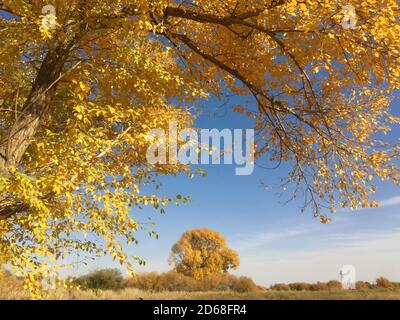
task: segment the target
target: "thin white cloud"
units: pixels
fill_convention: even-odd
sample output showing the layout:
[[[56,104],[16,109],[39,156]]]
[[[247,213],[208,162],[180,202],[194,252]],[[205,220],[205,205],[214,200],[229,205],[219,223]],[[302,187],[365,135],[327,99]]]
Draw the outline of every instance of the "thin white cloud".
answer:
[[[233,247],[237,250],[242,251],[251,249],[256,248],[260,246],[265,246],[271,243],[282,240],[299,236],[311,232],[310,227],[308,226],[306,227],[300,227],[290,228],[274,231],[268,230],[262,233],[252,236],[244,238],[244,237],[238,242],[233,244]]]
[[[332,234],[328,236],[329,240],[324,242],[321,246],[307,249],[300,249],[278,250],[270,248],[249,252],[240,252],[242,264],[238,273],[245,275],[250,275],[259,283],[265,285],[282,282],[295,282],[302,281],[309,282],[326,281],[339,278],[338,274],[340,267],[346,264],[350,264],[356,267],[359,280],[373,281],[380,276],[385,276],[397,282],[400,278],[400,252],[397,247],[400,240],[400,229],[396,228],[391,231],[355,233],[351,235],[341,234]],[[298,241],[302,241],[306,245],[308,241],[318,242],[321,234],[316,233],[314,239],[293,239],[293,247],[297,247]]]
[[[396,197],[389,198],[385,200],[381,201],[381,203],[380,207],[386,207],[391,206],[400,205],[400,196],[394,196]]]

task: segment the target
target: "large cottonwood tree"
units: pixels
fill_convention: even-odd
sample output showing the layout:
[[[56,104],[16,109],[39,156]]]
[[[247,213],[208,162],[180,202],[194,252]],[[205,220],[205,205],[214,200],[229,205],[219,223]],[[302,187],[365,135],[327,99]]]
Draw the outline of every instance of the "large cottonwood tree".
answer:
[[[240,263],[238,253],[228,247],[225,238],[219,233],[207,228],[189,230],[183,233],[180,239],[172,246],[169,263],[173,265],[175,271],[198,280],[201,280],[208,276],[213,274],[226,273],[230,270],[238,268]]]
[[[354,207],[378,205],[369,197],[375,190],[374,177],[399,183],[398,145],[381,139],[400,120],[389,112],[390,103],[400,81],[399,4],[394,0],[383,1],[235,0],[220,1],[78,0],[5,0],[0,2],[0,209],[0,254],[4,260],[30,276],[29,286],[33,290],[47,269],[46,257],[56,260],[77,249],[100,254],[106,250],[130,268],[131,261],[124,252],[122,243],[135,241],[134,233],[142,227],[137,214],[130,215],[130,208],[150,204],[161,211],[169,202],[182,201],[186,198],[138,194],[142,185],[154,184],[157,174],[191,173],[189,168],[180,165],[150,166],[144,159],[149,142],[147,132],[152,128],[166,128],[169,121],[178,119],[182,127],[190,126],[194,119],[187,107],[204,98],[231,94],[252,97],[254,103],[235,107],[236,111],[253,119],[258,133],[257,156],[267,155],[272,162],[292,164],[287,179],[304,198],[304,207],[310,206],[314,215],[327,223],[327,212],[334,212],[337,205]],[[42,8],[50,3],[55,9],[55,20],[43,16]]]

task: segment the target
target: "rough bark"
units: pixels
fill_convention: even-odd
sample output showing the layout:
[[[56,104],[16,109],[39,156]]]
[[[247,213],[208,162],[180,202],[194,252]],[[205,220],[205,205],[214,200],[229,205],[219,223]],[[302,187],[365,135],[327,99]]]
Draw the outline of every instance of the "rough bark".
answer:
[[[34,82],[30,93],[23,107],[20,115],[8,130],[7,138],[0,143],[0,176],[7,177],[10,173],[10,169],[19,165],[22,158],[35,136],[43,118],[49,110],[50,104],[56,92],[59,79],[71,48],[71,43],[58,43],[54,48],[49,50],[45,57]],[[8,218],[19,212],[25,211],[27,207],[24,203],[7,193],[0,194],[0,219]]]

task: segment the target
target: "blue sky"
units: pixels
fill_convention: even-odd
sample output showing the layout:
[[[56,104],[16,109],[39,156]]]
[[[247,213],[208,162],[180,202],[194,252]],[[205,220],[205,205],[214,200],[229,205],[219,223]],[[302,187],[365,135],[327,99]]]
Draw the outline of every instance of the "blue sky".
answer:
[[[163,179],[164,189],[167,193],[189,195],[193,198],[190,203],[177,207],[170,207],[165,215],[161,216],[150,210],[133,213],[140,221],[150,217],[155,221],[159,239],[151,238],[143,233],[139,235],[140,245],[128,249],[129,253],[141,256],[146,262],[146,266],[138,268],[139,271],[166,271],[170,269],[167,262],[170,249],[184,231],[195,228],[208,227],[220,232],[227,240],[230,247],[238,251],[241,259],[241,267],[234,273],[250,276],[259,284],[266,285],[282,282],[307,281],[312,282],[339,279],[339,271],[342,265],[350,264],[356,267],[358,279],[372,281],[382,275],[400,282],[400,253],[398,246],[400,239],[400,188],[389,183],[378,183],[379,191],[376,195],[376,199],[382,201],[382,207],[355,211],[340,211],[334,217],[333,222],[327,225],[320,224],[319,220],[312,218],[310,211],[300,213],[301,200],[283,204],[292,194],[278,189],[267,189],[260,183],[274,184],[287,173],[287,165],[282,165],[278,170],[267,170],[257,167],[251,176],[235,176],[235,165],[210,165],[202,167],[207,173],[206,177],[197,176],[193,179],[182,177],[170,177]],[[238,102],[234,98],[218,116],[205,114],[200,116],[197,122],[198,128],[251,128],[251,124],[241,116],[229,111],[231,106]],[[78,273],[98,268],[118,266],[107,258],[94,261],[84,268],[76,268],[74,272]],[[391,139],[398,139],[400,131],[397,127],[391,134]],[[212,108],[216,102],[208,102],[207,109]],[[274,166],[265,162],[264,166]],[[392,109],[398,108],[397,102]]]

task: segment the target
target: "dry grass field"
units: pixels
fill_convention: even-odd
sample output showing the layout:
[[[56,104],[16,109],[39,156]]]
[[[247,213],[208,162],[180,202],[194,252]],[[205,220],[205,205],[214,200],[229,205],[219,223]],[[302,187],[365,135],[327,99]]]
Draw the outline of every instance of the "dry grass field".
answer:
[[[369,287],[360,287],[360,281],[358,290],[343,290],[336,287],[327,289],[327,285],[320,282],[310,287],[312,289],[304,290],[300,286],[307,287],[306,283],[290,284],[292,289],[290,291],[288,285],[280,284],[268,288],[256,287],[250,287],[251,290],[224,290],[220,289],[212,290],[207,289],[199,290],[195,290],[187,283],[185,284],[187,289],[171,289],[171,291],[149,289],[149,286],[140,288],[127,286],[126,285],[140,284],[131,280],[124,282],[126,286],[119,289],[110,289],[104,290],[96,289],[67,289],[59,288],[55,290],[50,290],[46,292],[45,299],[54,300],[400,300],[400,285],[397,283],[393,283],[385,278],[378,278],[373,286],[371,283]],[[29,293],[23,290],[23,282],[12,276],[7,275],[0,278],[0,300],[26,300],[30,299]],[[185,277],[177,277],[176,274],[166,273],[162,275],[158,275],[158,280],[168,280],[169,287],[174,284],[173,280],[179,280],[175,285],[184,283]],[[218,280],[229,280],[240,279],[230,275],[220,276],[212,278],[214,282]],[[155,276],[155,273],[151,274],[145,274],[136,279],[149,280],[149,276]]]
[[[49,293],[47,299],[56,300],[136,300],[140,299],[147,300],[239,300],[400,300],[400,289],[371,289],[344,291],[345,290],[327,291],[304,291],[300,292],[294,291],[274,291],[272,290],[248,293],[224,292],[148,292],[130,288],[116,291],[106,290],[97,292],[78,290],[57,290]],[[18,290],[9,290],[8,292],[0,291],[0,299],[4,300],[11,299],[29,299],[29,296]]]

